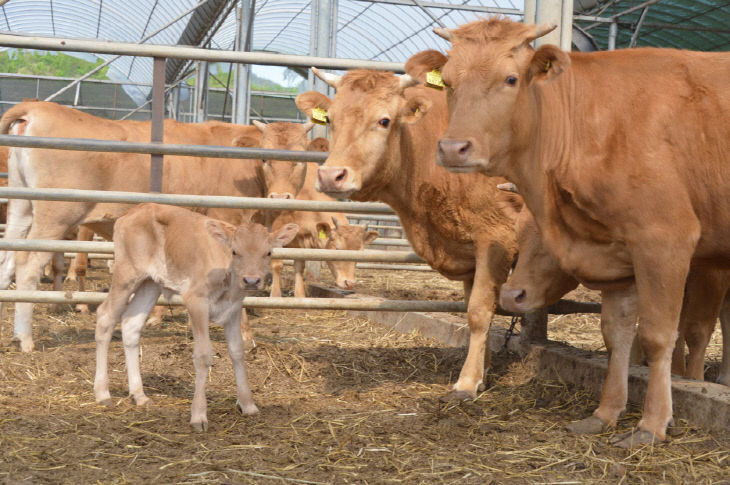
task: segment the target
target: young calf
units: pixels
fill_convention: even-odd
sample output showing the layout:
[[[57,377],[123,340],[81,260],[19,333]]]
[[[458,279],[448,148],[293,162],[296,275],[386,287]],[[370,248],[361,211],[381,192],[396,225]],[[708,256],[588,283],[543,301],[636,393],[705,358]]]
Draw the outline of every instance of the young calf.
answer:
[[[141,204],[118,219],[114,226],[115,264],[110,294],[97,311],[96,341],[97,345],[97,362],[94,389],[96,401],[105,405],[111,402],[108,386],[107,363],[108,347],[115,324],[121,319],[130,394],[138,406],[149,401],[144,394],[139,366],[139,341],[142,328],[161,293],[181,295],[189,314],[194,342],[195,389],[191,412],[191,425],[200,432],[207,429],[205,382],[213,358],[208,329],[209,321],[223,324],[237,384],[239,410],[244,414],[252,414],[258,411],[248,386],[243,359],[244,349],[239,324],[242,312],[242,301],[245,290],[259,290],[268,271],[272,247],[280,247],[288,243],[299,230],[295,224],[286,225],[274,236],[259,224],[245,223],[238,227],[181,208],[154,204]]]

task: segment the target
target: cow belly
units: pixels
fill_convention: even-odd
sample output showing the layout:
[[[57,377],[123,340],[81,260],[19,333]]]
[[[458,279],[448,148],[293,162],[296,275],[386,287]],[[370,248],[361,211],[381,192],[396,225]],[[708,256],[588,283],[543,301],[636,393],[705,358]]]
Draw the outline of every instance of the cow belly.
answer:
[[[568,239],[564,233],[561,238],[545,238],[553,255],[557,256],[561,269],[575,278],[586,286],[594,288],[606,287],[611,288],[616,283],[622,286],[633,278],[633,267],[630,255],[625,245],[617,242],[607,243],[599,243],[587,240]]]

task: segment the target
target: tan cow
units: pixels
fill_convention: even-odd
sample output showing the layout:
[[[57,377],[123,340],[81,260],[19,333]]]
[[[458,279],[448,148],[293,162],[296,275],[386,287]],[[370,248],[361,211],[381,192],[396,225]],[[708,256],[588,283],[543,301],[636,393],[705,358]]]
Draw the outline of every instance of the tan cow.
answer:
[[[130,395],[138,406],[149,400],[144,393],[139,365],[139,339],[145,322],[161,293],[181,295],[190,317],[194,344],[193,359],[196,372],[194,395],[191,408],[191,425],[198,431],[208,430],[205,384],[214,357],[208,329],[210,321],[223,325],[236,380],[238,398],[237,407],[244,415],[258,412],[248,385],[243,357],[244,349],[239,325],[242,315],[242,301],[246,291],[260,289],[268,272],[272,247],[281,247],[290,241],[298,229],[296,225],[286,225],[274,235],[259,224],[246,222],[238,227],[177,207],[143,203],[118,219],[114,227],[115,259],[116,263],[109,295],[98,309],[96,330],[97,358],[94,388],[96,402],[111,405],[108,381],[108,348],[114,328],[121,319]]]
[[[332,196],[364,201],[379,200],[391,205],[402,222],[406,236],[416,252],[436,270],[448,279],[463,281],[468,309],[470,336],[468,355],[453,389],[456,397],[473,397],[483,386],[484,371],[490,362],[488,331],[496,306],[499,287],[506,279],[517,248],[511,223],[495,206],[498,179],[453,174],[433,164],[437,141],[447,124],[445,93],[421,86],[409,88],[415,81],[408,76],[398,77],[391,73],[357,70],[340,77],[329,74],[320,74],[328,84],[337,90],[334,101],[317,92],[301,93],[296,103],[308,116],[315,107],[327,110],[331,136],[329,157],[318,173],[318,189]]]
[[[345,215],[341,213],[335,213],[300,211],[281,211],[277,213],[272,226],[274,230],[288,223],[296,223],[300,229],[296,236],[286,247],[293,248],[361,250],[378,237],[377,231],[366,231],[363,226],[349,224]],[[336,281],[337,286],[343,289],[351,290],[355,288],[356,261],[327,261],[327,265]],[[305,180],[302,188],[296,198],[302,200],[334,201],[334,199],[315,190],[318,163],[307,163]],[[306,296],[304,281],[305,260],[294,260],[295,280],[294,297],[301,298]],[[281,273],[283,266],[283,261],[275,259],[272,263],[272,278],[271,297],[281,297]],[[269,198],[289,198],[288,193],[283,191],[281,185],[269,182],[270,172],[264,172]],[[329,151],[329,142],[323,138],[316,138],[309,143],[308,151]],[[277,188],[283,192],[274,192]]]
[[[88,189],[145,192],[149,190],[149,155],[102,153],[24,148],[11,149],[9,184],[15,187]],[[150,122],[105,120],[52,102],[20,103],[4,114],[0,123],[0,132],[20,135],[91,138],[109,140],[149,141]],[[132,206],[127,204],[75,202],[31,201],[16,199],[10,202],[8,229],[4,236],[9,239],[61,239],[81,223],[104,237],[111,240],[114,221]],[[196,157],[166,156],[163,177],[163,192],[202,195],[263,196],[265,191],[260,160],[215,159]],[[212,145],[231,145],[234,140],[246,146],[259,146],[262,136],[259,128],[216,122],[188,124],[166,119],[164,140],[169,143]],[[18,290],[36,289],[43,267],[52,255],[42,252],[0,252],[0,288],[7,288],[15,272]],[[31,325],[33,303],[16,303],[15,308],[15,336],[24,352],[33,348]],[[237,225],[250,219],[254,211],[223,209],[203,209],[207,215]],[[288,124],[295,133],[290,139],[301,138],[299,144],[305,144],[309,125]],[[277,162],[292,167],[290,162]]]
[[[697,380],[704,380],[704,365],[706,348],[714,331],[719,313],[723,332],[723,357],[717,382],[730,386],[730,293],[730,271],[695,265],[691,270],[687,280],[679,326],[679,333],[672,358],[672,373]],[[535,220],[518,194],[502,192],[498,199],[499,204],[505,214],[514,221],[519,250],[519,259],[509,278],[500,290],[500,306],[506,310],[519,313],[556,303],[559,299],[578,285],[578,281],[561,270],[558,262],[547,250],[542,242]],[[615,294],[609,291],[603,298],[601,322],[603,332],[608,334],[606,340],[608,353],[621,352],[621,358],[611,359],[614,366],[623,359],[628,349],[609,346],[614,340],[608,331],[616,326],[615,322],[625,317],[637,321],[636,306],[623,301],[611,301]],[[573,432],[598,432],[606,426],[597,418],[591,421],[583,420],[568,426]],[[685,341],[689,349],[688,363],[684,361]],[[620,375],[620,369],[611,367],[610,375]]]
[[[664,439],[667,424],[672,420],[670,368],[687,274],[693,259],[708,265],[727,266],[730,255],[730,137],[730,98],[727,94],[727,80],[730,75],[730,53],[706,53],[659,49],[639,49],[590,53],[568,53],[548,44],[534,51],[529,43],[554,28],[520,24],[504,19],[489,19],[438,32],[452,41],[452,50],[438,63],[449,92],[450,125],[439,144],[439,160],[444,166],[506,177],[517,185],[536,221],[546,245],[565,271],[588,286],[623,293],[637,303],[639,315],[639,338],[649,364],[650,375],[642,419],[635,430],[617,439],[617,445],[626,447]],[[626,382],[616,380],[604,394],[596,415],[604,424],[613,426],[625,405],[617,396],[625,396]],[[615,329],[616,346],[628,345],[634,324],[626,320]]]

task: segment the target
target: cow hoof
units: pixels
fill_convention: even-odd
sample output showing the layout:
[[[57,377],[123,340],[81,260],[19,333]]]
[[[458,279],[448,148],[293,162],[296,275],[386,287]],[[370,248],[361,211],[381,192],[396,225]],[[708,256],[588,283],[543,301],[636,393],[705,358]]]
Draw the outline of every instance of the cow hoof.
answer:
[[[193,429],[197,432],[207,432],[208,426],[208,422],[206,421],[201,421],[199,422],[191,422],[191,425]]]
[[[663,440],[658,439],[653,433],[636,428],[628,432],[620,435],[612,439],[611,442],[614,446],[624,449],[631,449],[640,445],[652,445],[660,442]]]
[[[457,402],[473,400],[477,397],[475,395],[467,391],[463,390],[453,390],[439,399],[443,402]]]
[[[25,353],[32,352],[34,349],[34,344],[32,338],[28,337],[14,337],[14,339],[18,344],[21,351]]]
[[[100,400],[99,401],[98,399],[97,404],[108,408],[113,407],[113,402],[111,398],[105,398]]]
[[[607,427],[606,424],[594,415],[592,415],[584,419],[570,423],[565,428],[570,432],[580,434],[599,434],[605,431]]]
[[[75,308],[75,311],[81,314],[85,315],[90,313],[90,311],[88,305],[84,304],[77,304]]]
[[[237,401],[236,406],[239,412],[244,415],[252,415],[256,414],[260,411],[254,403],[247,404],[249,405],[244,406],[239,402],[241,401]]]
[[[145,395],[143,394],[139,396],[131,396],[134,403],[138,406],[142,406],[148,403],[151,400]]]

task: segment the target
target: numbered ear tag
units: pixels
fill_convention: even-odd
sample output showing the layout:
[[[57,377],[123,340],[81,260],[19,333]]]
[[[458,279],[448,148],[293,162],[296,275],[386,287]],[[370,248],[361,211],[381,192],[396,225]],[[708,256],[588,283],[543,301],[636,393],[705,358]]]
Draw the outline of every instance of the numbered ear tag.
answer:
[[[318,232],[318,237],[321,239],[327,239],[327,235],[323,229],[320,229],[319,234]]]
[[[327,125],[327,111],[321,108],[313,108],[312,111],[311,121],[318,124],[323,125]]]
[[[445,87],[440,70],[434,69],[426,74],[426,85],[429,87],[440,90]]]

